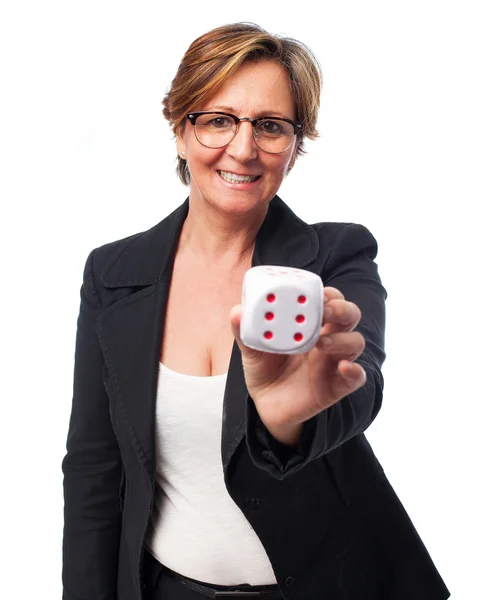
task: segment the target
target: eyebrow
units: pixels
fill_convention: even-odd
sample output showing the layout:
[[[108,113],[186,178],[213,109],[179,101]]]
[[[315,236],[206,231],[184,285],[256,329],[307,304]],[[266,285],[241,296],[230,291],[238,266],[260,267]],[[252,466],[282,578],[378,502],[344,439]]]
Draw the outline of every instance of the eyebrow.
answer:
[[[267,116],[278,117],[287,119],[290,118],[280,112],[275,110],[267,110],[265,111],[258,111],[254,118],[258,118],[262,116]],[[207,109],[206,110],[212,111],[216,112],[217,111],[227,112],[232,114],[236,114],[234,107],[216,105],[215,107]]]

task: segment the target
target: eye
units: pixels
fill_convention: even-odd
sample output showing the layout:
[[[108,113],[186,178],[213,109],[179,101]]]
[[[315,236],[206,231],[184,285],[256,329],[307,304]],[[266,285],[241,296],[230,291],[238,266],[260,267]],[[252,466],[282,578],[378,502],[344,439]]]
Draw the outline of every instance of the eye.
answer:
[[[212,118],[208,121],[207,125],[214,128],[218,128],[222,129],[229,128],[232,126],[232,120],[227,117],[220,116]]]
[[[208,113],[204,114],[201,114],[196,121],[196,127],[204,129],[212,132],[221,131],[226,131],[230,130],[234,127],[234,123],[231,117],[227,115],[212,113]]]
[[[265,120],[260,123],[261,128],[266,131],[272,132],[276,132],[281,130],[280,125],[279,123],[275,121]]]
[[[273,120],[264,120],[259,123],[258,124],[257,128],[260,133],[273,135],[280,134],[284,133],[283,123]]]

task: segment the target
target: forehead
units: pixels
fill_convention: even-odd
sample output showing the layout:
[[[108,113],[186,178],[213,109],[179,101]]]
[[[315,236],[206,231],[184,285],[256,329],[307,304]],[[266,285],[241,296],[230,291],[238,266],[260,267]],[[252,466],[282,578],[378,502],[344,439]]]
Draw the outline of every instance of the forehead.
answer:
[[[288,72],[283,66],[274,61],[245,62],[234,75],[228,78],[220,89],[208,100],[201,105],[198,110],[221,110],[243,116],[255,117],[261,115],[281,116],[296,119],[296,107],[293,93],[290,87]]]

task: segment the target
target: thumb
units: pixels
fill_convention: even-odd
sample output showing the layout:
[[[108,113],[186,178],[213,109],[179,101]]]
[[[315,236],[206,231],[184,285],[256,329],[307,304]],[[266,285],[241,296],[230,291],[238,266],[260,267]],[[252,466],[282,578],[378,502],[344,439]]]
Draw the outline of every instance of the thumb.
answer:
[[[239,304],[234,306],[231,310],[230,315],[230,322],[232,331],[238,345],[242,354],[246,358],[253,358],[261,354],[261,352],[248,347],[241,341],[240,332],[240,328],[242,313],[242,308],[241,304]]]

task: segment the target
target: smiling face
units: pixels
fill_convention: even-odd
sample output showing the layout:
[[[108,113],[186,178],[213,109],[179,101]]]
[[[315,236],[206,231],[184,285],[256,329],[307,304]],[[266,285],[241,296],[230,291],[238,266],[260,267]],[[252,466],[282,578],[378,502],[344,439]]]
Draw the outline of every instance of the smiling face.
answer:
[[[244,121],[239,124],[238,133],[230,144],[222,148],[210,149],[200,144],[195,137],[194,126],[187,120],[183,130],[177,134],[177,153],[187,160],[191,179],[190,201],[207,203],[228,214],[237,214],[265,209],[278,190],[290,166],[294,164],[296,153],[296,136],[290,148],[280,154],[271,154],[259,149],[253,138],[253,129],[251,123]],[[257,118],[263,116],[282,117],[296,121],[296,108],[286,69],[277,62],[267,60],[259,62],[246,62],[229,78],[215,95],[201,105],[193,107],[193,111],[221,111],[241,117]],[[257,180],[248,182],[235,182],[231,174],[257,176]]]

